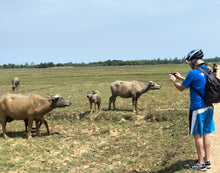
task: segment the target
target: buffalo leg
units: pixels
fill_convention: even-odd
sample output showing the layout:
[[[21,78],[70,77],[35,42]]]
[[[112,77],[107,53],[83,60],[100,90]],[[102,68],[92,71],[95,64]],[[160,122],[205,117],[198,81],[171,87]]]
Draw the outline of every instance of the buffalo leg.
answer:
[[[48,135],[49,133],[49,127],[47,122],[43,117],[39,122],[39,129],[41,126],[43,122],[47,130]]]
[[[28,124],[28,120],[26,120],[28,119],[24,120],[25,124],[25,130],[27,133],[28,129],[27,131]]]
[[[39,130],[43,122],[44,124],[47,129],[47,133],[49,134],[50,133],[49,128],[47,121],[43,118],[41,118],[39,128]]]
[[[43,122],[44,124],[44,119],[42,118],[39,122],[39,129],[41,126]]]
[[[28,134],[27,138],[30,139],[32,139],[31,131],[33,123],[33,119],[29,118],[31,119],[28,119]]]
[[[116,101],[116,97],[114,97],[112,96],[113,109],[116,110],[115,101]]]
[[[98,109],[99,112],[100,110],[100,103],[97,103]]]
[[[39,129],[40,126],[39,125],[40,122],[36,120],[35,119],[36,128],[37,136],[41,136]]]
[[[94,103],[94,111],[96,114],[97,109],[96,111],[97,103]]]
[[[109,111],[111,108],[111,103],[113,103],[113,109],[115,110],[116,109],[115,104],[116,97],[112,96],[109,98]]]
[[[135,105],[134,107],[135,103],[135,99],[136,98],[132,97],[132,109],[134,113],[135,111]]]
[[[116,97],[114,97],[113,100],[113,106],[114,110],[116,110],[115,101],[116,101]]]
[[[109,99],[109,111],[111,109],[112,97],[112,95]]]
[[[48,135],[49,133],[49,127],[47,122],[43,117],[39,122],[39,130],[42,124],[43,122],[47,130]],[[28,120],[24,120],[25,122],[25,130],[27,133],[28,129],[27,131],[28,124]]]
[[[113,103],[113,109],[116,110],[115,101],[116,101],[116,97],[115,96],[111,96],[109,99],[109,111],[111,108],[111,103]]]
[[[90,101],[90,113],[91,115],[93,111],[92,110],[92,103]]]
[[[136,98],[135,103],[135,111],[137,111],[137,104],[138,98]]]
[[[1,118],[1,122],[2,126],[3,136],[5,139],[9,139],[9,138],[6,134],[6,125],[7,123],[6,118]]]
[[[44,125],[45,125],[47,129],[47,133],[49,134],[49,129],[47,121],[44,119],[42,119],[44,123]]]
[[[132,108],[133,112],[136,112],[137,110],[137,98],[136,97],[132,97]]]

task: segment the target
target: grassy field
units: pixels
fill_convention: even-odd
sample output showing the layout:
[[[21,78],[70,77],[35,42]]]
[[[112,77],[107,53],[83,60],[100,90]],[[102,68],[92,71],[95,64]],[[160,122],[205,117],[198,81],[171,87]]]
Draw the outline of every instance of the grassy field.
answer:
[[[14,121],[7,124],[7,133],[10,139],[6,141],[0,136],[0,172],[91,172],[119,172],[123,173],[144,172],[150,173],[189,172],[187,166],[192,160],[196,156],[192,137],[188,135],[188,121],[189,91],[179,92],[174,88],[173,84],[169,82],[169,73],[178,71],[185,76],[190,68],[186,65],[156,65],[152,66],[99,67],[83,68],[62,68],[40,69],[22,69],[0,70],[0,95],[11,92],[11,79],[17,75],[20,79],[20,86],[16,93],[34,93],[46,97],[48,93],[55,94],[59,94],[73,102],[69,108],[56,109],[46,115],[45,118],[48,122],[51,134],[47,135],[45,126],[41,127],[41,137],[37,137],[33,130],[33,140],[27,140],[23,121]],[[132,111],[131,99],[127,99],[117,98],[116,103],[117,111],[108,110],[108,102],[111,95],[110,88],[110,84],[116,80],[135,80],[144,81],[153,80],[163,87],[159,90],[153,91],[149,91],[140,97],[138,101],[138,113],[135,115]],[[90,90],[99,90],[102,95],[102,102],[101,106],[102,110],[100,113],[90,115],[89,110],[89,103],[86,97],[86,93]]]

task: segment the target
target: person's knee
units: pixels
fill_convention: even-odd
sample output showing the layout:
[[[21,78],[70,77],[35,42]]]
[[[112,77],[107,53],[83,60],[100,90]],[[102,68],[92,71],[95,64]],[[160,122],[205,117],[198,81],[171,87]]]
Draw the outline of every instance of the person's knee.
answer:
[[[206,142],[206,140],[210,140],[210,135],[208,134],[204,134],[203,138]]]
[[[194,135],[194,139],[201,139],[203,137],[199,134],[194,134],[193,137]]]

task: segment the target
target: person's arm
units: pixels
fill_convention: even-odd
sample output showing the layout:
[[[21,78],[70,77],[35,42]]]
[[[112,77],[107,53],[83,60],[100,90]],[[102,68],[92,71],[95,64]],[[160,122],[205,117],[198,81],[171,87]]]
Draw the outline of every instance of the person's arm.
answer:
[[[176,73],[174,77],[174,75],[170,74],[170,78],[169,81],[170,79],[171,83],[172,81],[175,86],[179,91],[183,91],[185,88],[181,83],[177,81],[177,77],[175,76],[178,76],[179,81],[180,80],[184,80],[185,78],[184,79],[181,75],[176,75]]]

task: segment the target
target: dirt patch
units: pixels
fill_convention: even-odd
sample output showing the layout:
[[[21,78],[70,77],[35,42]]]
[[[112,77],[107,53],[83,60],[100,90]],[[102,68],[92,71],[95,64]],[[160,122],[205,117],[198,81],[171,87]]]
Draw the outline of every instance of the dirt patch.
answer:
[[[210,158],[212,166],[212,167],[210,171],[207,172],[214,173],[219,173],[220,171],[220,164],[219,166],[220,160],[220,147],[219,143],[220,133],[220,103],[217,104],[213,106],[215,107],[214,111],[214,118],[216,130],[215,132],[211,134],[211,157],[210,155],[211,159]]]
[[[215,132],[211,134],[211,157],[210,155],[211,159],[210,158],[212,166],[211,170],[207,171],[210,173],[219,173],[220,171],[220,147],[219,143],[220,135],[220,103],[214,105],[214,118],[216,130]],[[220,79],[220,72],[218,72],[218,76]]]

